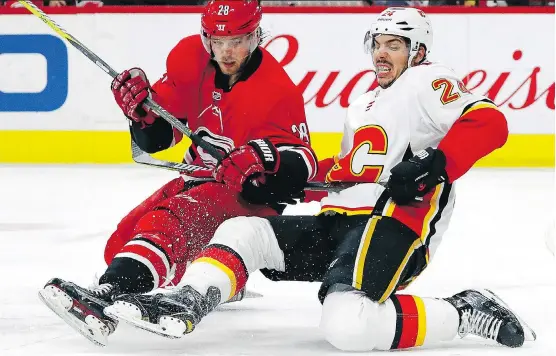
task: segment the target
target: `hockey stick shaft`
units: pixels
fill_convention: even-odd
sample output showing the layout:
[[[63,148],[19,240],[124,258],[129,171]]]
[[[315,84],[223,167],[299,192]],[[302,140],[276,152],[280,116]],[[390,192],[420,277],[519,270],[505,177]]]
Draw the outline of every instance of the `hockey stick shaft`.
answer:
[[[114,79],[118,74],[115,70],[98,56],[60,26],[41,10],[30,1],[19,0],[19,3],[23,5],[26,9],[36,16],[79,51]],[[219,161],[223,158],[223,154],[217,150],[211,145],[193,132],[184,124],[155,102],[152,98],[148,97],[145,102],[145,105],[179,131],[192,140],[193,143],[202,148],[208,153]]]
[[[139,164],[146,165],[151,167],[162,168],[173,171],[176,171],[187,175],[187,172],[192,172],[196,170],[202,169],[202,167],[185,163],[171,162],[157,159],[145,152],[132,140],[132,157],[134,161]],[[305,188],[307,190],[337,192],[355,185],[357,183],[347,182],[330,183],[314,182],[307,182]],[[203,181],[215,181],[212,179],[207,179]],[[385,183],[380,182],[377,184],[385,185]]]

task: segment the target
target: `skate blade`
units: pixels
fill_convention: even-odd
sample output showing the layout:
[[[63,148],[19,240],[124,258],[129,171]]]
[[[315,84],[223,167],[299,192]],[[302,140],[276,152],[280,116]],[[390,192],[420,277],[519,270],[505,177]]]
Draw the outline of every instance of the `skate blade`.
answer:
[[[478,291],[496,302],[501,305],[512,313],[517,319],[521,325],[524,331],[524,337],[525,341],[536,341],[536,334],[531,327],[530,328],[526,322],[518,315],[498,296],[490,290],[487,289],[483,289]]]
[[[158,324],[148,322],[142,319],[140,310],[133,304],[121,301],[116,301],[113,305],[109,306],[104,309],[104,313],[110,317],[117,319],[137,328],[150,332],[157,335],[172,339],[177,339],[192,331],[193,327],[191,323],[186,324],[184,321],[168,316],[162,316],[159,320]]]
[[[227,304],[232,303],[239,302],[245,299],[258,298],[264,297],[263,296],[263,295],[256,292],[251,291],[247,290],[241,290],[241,291],[230,299],[222,303],[223,304]]]
[[[263,294],[250,290],[247,289],[244,296],[244,299],[258,298],[262,298],[263,296]]]
[[[57,287],[50,285],[39,291],[38,294],[41,301],[51,310],[60,317],[63,321],[90,341],[96,345],[102,347],[106,346],[108,333],[106,325],[96,317],[92,315],[85,316],[85,322],[77,318],[70,313],[73,306],[73,299],[68,295]]]

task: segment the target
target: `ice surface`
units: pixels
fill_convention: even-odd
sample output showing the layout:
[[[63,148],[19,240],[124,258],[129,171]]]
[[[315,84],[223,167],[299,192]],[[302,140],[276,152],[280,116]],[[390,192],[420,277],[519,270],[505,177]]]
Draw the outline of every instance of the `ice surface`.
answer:
[[[50,278],[56,276],[88,285],[96,272],[102,272],[104,242],[121,217],[151,192],[174,175],[170,172],[134,166],[0,166],[0,183],[0,355],[217,355],[343,355],[324,341],[318,329],[320,307],[316,295],[318,284],[286,282],[274,283],[255,273],[249,283],[250,289],[263,293],[264,297],[223,306],[203,320],[195,332],[179,340],[168,340],[122,325],[111,338],[107,348],[97,348],[68,327],[38,301],[37,290]],[[537,332],[538,340],[514,351],[478,339],[467,338],[411,352],[421,355],[556,355],[556,261],[545,245],[546,231],[554,216],[554,170],[473,170],[458,183],[456,205],[451,225],[431,265],[407,291],[422,296],[447,296],[467,287],[489,287],[505,299]],[[287,210],[290,214],[312,213],[316,206],[299,205]]]

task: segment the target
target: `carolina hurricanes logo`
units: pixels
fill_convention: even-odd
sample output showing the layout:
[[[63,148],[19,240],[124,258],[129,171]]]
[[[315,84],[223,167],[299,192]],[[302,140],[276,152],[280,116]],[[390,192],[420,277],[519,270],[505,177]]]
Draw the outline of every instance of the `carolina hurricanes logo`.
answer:
[[[225,136],[218,135],[211,132],[208,128],[204,127],[200,127],[194,132],[198,135],[203,139],[219,150],[226,154],[232,151],[235,146],[233,140]],[[197,151],[199,155],[206,167],[210,168],[214,168],[217,164],[217,160],[212,156],[201,148],[202,147],[197,147]]]
[[[222,112],[219,106],[218,106],[214,104],[210,104],[208,107],[203,110],[202,111],[198,116],[198,118],[202,118],[205,113],[208,112],[212,112],[213,115],[218,118],[220,126],[220,128],[222,132],[224,131],[223,124]]]

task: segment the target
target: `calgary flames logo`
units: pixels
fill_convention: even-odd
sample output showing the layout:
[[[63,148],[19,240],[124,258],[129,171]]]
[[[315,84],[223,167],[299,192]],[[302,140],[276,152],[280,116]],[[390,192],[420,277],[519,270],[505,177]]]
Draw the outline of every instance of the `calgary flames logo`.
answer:
[[[377,182],[382,174],[383,166],[384,155],[386,155],[388,144],[388,138],[386,132],[381,126],[375,125],[368,125],[358,129],[354,135],[353,142],[353,147],[347,155],[341,158],[336,160],[335,164],[325,177],[328,182],[339,181],[366,182]]]

